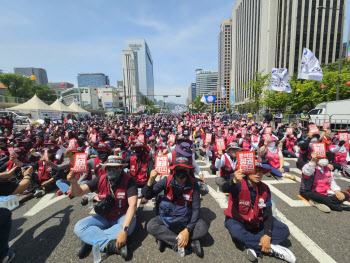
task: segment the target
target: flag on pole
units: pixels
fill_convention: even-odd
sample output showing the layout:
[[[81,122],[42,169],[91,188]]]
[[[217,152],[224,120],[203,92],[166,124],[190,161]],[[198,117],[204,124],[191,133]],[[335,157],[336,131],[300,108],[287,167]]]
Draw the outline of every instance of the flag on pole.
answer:
[[[322,81],[323,77],[323,73],[318,59],[315,56],[309,49],[305,48],[304,48],[300,67],[298,75],[298,79],[306,79],[311,80]]]
[[[207,104],[207,101],[205,96],[203,95],[200,101],[205,104]]]
[[[221,90],[222,94],[221,98],[225,98],[226,96],[226,92],[225,87],[221,87]]]
[[[61,102],[63,98],[64,97],[60,96],[59,101]]]
[[[270,87],[270,90],[281,91],[290,93],[292,90],[289,81],[288,70],[285,68],[273,68],[272,71]]]
[[[217,100],[217,96],[215,95],[207,95],[209,96],[205,96],[206,101],[210,103],[215,102]]]
[[[73,103],[77,103],[77,99],[73,99]]]

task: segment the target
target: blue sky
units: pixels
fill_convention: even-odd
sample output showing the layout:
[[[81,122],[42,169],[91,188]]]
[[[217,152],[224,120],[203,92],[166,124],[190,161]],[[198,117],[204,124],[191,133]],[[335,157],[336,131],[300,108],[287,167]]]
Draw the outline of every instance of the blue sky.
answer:
[[[22,67],[31,66],[45,68],[50,82],[68,81],[77,85],[77,73],[104,73],[110,77],[111,85],[116,86],[116,80],[122,80],[121,57],[121,52],[125,47],[125,38],[145,38],[151,51],[154,63],[155,94],[181,94],[182,98],[171,98],[173,102],[184,103],[188,93],[187,89],[191,82],[195,82],[195,69],[217,70],[218,56],[218,34],[221,21],[231,16],[235,0],[90,0],[45,0],[1,0],[0,33],[1,31],[0,68],[6,72],[12,72],[14,67]],[[348,31],[350,8],[347,8],[346,36]]]

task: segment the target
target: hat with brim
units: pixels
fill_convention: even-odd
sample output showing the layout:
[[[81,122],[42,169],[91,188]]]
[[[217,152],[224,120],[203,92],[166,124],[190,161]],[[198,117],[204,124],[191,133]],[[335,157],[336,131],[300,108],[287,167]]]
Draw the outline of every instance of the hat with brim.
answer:
[[[272,171],[272,169],[263,167],[261,162],[257,160],[255,160],[255,164],[256,168],[260,167],[258,168],[263,168],[263,174],[266,174]]]
[[[142,143],[137,143],[131,147],[130,150],[132,151],[136,151],[137,149],[141,149],[147,151],[149,151],[149,147],[146,145]]]
[[[237,150],[240,151],[243,149],[237,145],[239,144],[235,143],[237,142],[233,142],[227,146],[227,151],[231,149]]]
[[[116,167],[126,167],[127,165],[127,163],[124,163],[124,159],[120,156],[113,155],[109,156],[106,163],[105,162],[105,166]]]
[[[177,157],[175,161],[174,165],[169,167],[172,171],[173,170],[178,167],[182,167],[193,170],[194,168],[194,167],[190,165],[188,158],[184,157]]]
[[[191,157],[193,153],[192,152],[191,147],[190,149],[190,144],[187,142],[182,142],[181,144],[176,146],[175,149],[176,152],[184,156],[185,157]]]

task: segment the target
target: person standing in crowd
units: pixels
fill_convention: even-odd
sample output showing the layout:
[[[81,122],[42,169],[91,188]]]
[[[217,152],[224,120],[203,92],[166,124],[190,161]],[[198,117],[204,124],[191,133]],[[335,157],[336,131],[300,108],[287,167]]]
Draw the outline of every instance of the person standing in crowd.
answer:
[[[273,117],[275,124],[275,130],[277,129],[278,125],[278,123],[281,123],[283,118],[283,114],[282,114],[280,109],[277,109],[276,112]]]
[[[45,123],[45,124],[49,125],[51,121],[50,117],[46,114],[45,115],[44,119]]]
[[[27,121],[29,127],[31,124],[32,122],[33,124],[34,120],[34,119],[31,114],[28,114],[26,121]]]
[[[273,117],[269,110],[267,109],[265,112],[264,118],[263,122],[268,124],[269,126],[271,121],[272,121]]]
[[[307,128],[310,120],[310,115],[306,112],[308,111],[307,107],[303,107],[302,110],[302,114],[301,112],[300,117],[299,119],[302,124],[303,127]]]

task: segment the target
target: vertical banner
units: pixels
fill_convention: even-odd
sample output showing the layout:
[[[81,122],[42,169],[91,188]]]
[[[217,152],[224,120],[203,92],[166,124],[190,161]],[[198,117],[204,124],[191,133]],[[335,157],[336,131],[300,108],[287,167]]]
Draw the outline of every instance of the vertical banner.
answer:
[[[317,154],[317,158],[325,158],[326,156],[326,148],[325,143],[312,143],[312,147],[313,151]]]
[[[224,138],[216,138],[215,141],[216,141],[217,149],[220,150],[226,150],[225,142]]]
[[[245,152],[238,152],[237,155],[237,163],[238,169],[242,171],[243,174],[248,174],[255,173],[255,152],[253,151],[247,151]]]
[[[315,134],[319,133],[319,128],[318,130],[317,124],[310,124],[312,125],[308,125],[309,131],[310,132],[315,133]]]
[[[155,159],[155,168],[158,172],[159,175],[168,175],[168,156],[166,155],[162,155],[160,156],[156,156]]]
[[[211,143],[212,139],[212,133],[206,133],[205,142]]]
[[[88,172],[87,167],[87,154],[85,153],[77,153],[75,154],[74,167],[74,171],[77,173],[86,173]]]

